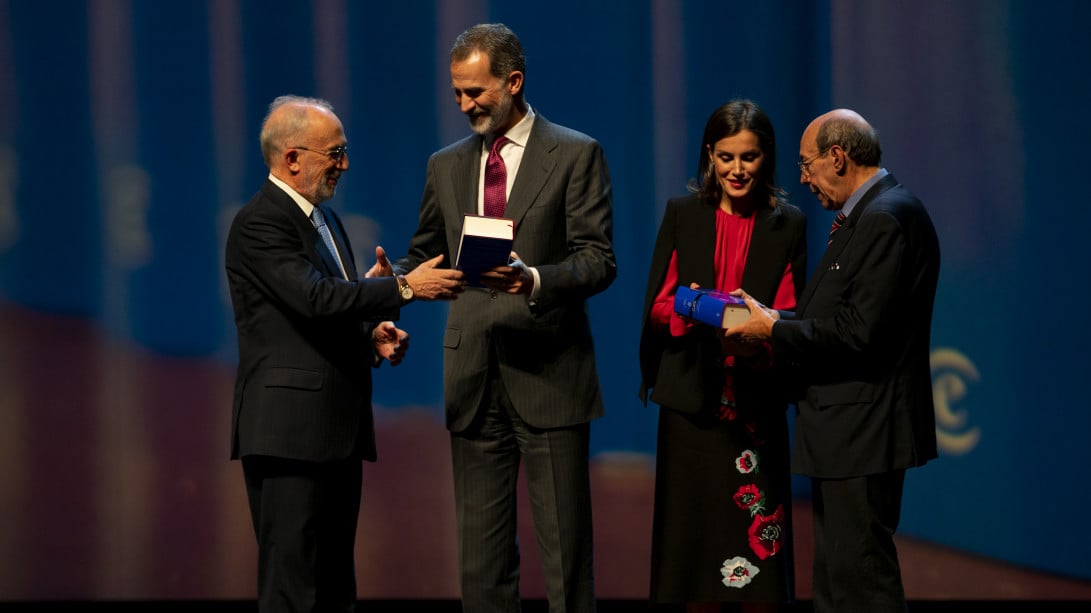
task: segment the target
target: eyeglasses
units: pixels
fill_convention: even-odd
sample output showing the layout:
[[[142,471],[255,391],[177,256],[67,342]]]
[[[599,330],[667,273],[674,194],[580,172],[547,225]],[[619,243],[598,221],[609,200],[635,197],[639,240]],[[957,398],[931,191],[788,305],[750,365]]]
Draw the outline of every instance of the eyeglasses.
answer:
[[[809,166],[815,161],[826,154],[829,150],[824,151],[821,151],[816,154],[808,159],[797,162],[797,166],[803,174],[810,175]]]
[[[347,145],[341,145],[326,151],[316,150],[301,146],[293,146],[288,149],[295,149],[307,151],[326,155],[336,163],[340,163],[347,154]]]

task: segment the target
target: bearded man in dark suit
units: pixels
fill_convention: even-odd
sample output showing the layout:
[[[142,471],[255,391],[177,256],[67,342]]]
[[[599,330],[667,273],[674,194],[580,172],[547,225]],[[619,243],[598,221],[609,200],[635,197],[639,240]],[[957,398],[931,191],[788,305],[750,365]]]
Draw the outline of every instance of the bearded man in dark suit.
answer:
[[[589,422],[604,414],[586,301],[609,286],[617,274],[612,242],[611,186],[602,149],[593,138],[550,122],[527,104],[524,94],[525,59],[519,39],[503,24],[481,24],[464,31],[452,46],[450,70],[454,97],[475,133],[430,156],[418,225],[406,257],[395,263],[394,270],[406,270],[439,254],[454,260],[465,215],[484,215],[487,158],[496,139],[507,177],[497,188],[507,199],[502,216],[515,223],[512,263],[481,274],[485,289],[468,288],[450,308],[444,340],[444,378],[446,422],[451,435],[463,609],[477,613],[519,611],[519,554],[517,545],[516,484],[521,461],[524,466],[551,611],[594,612],[591,505],[589,478]]]

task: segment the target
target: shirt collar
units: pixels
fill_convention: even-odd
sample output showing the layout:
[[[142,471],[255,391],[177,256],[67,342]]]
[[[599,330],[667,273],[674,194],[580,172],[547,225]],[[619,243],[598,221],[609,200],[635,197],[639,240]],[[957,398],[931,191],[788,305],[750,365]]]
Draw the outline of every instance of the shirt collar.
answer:
[[[889,173],[885,168],[880,168],[875,174],[866,181],[858,188],[853,193],[847,200],[841,211],[846,217],[850,215],[852,211],[866,193],[884,177]]]
[[[311,203],[287,184],[270,173],[268,177],[269,180],[284,191],[300,208],[309,219],[315,206]]]
[[[526,115],[515,125],[502,135],[506,137],[513,143],[525,148],[535,119],[535,113],[528,103]],[[487,152],[491,147],[494,138],[483,143],[483,146]]]

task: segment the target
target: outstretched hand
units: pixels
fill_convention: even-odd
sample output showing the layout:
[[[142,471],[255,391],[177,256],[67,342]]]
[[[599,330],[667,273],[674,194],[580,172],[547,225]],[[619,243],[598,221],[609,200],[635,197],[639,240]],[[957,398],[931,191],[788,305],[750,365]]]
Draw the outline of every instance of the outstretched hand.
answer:
[[[438,268],[445,256],[441,254],[423,262],[405,276],[406,281],[414,291],[415,298],[423,300],[447,300],[454,299],[464,290],[464,274],[461,270],[446,268]]]
[[[388,277],[393,275],[393,270],[384,250],[380,245],[375,247],[376,263],[364,274],[365,278],[371,278]]]
[[[404,358],[409,346],[409,336],[407,332],[398,328],[390,321],[383,321],[372,331],[372,341],[377,354],[390,362],[392,366],[397,366]]]

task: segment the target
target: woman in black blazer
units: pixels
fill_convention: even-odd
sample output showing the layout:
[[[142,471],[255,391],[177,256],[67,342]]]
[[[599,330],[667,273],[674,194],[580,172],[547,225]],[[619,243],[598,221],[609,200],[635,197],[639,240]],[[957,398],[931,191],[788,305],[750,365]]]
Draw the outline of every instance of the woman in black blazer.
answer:
[[[686,603],[687,611],[720,611],[721,602],[740,602],[744,611],[774,610],[794,597],[787,403],[770,378],[771,353],[767,345],[741,345],[725,341],[721,329],[694,321],[674,313],[674,294],[679,285],[729,292],[739,287],[779,309],[793,309],[803,287],[806,267],[805,215],[785,200],[785,192],[775,185],[775,138],[771,121],[754,102],[736,99],[715,110],[707,122],[701,144],[697,177],[689,183],[690,194],[669,201],[660,227],[649,272],[640,345],[641,400],[660,404],[652,554],[651,597],[652,603]]]

